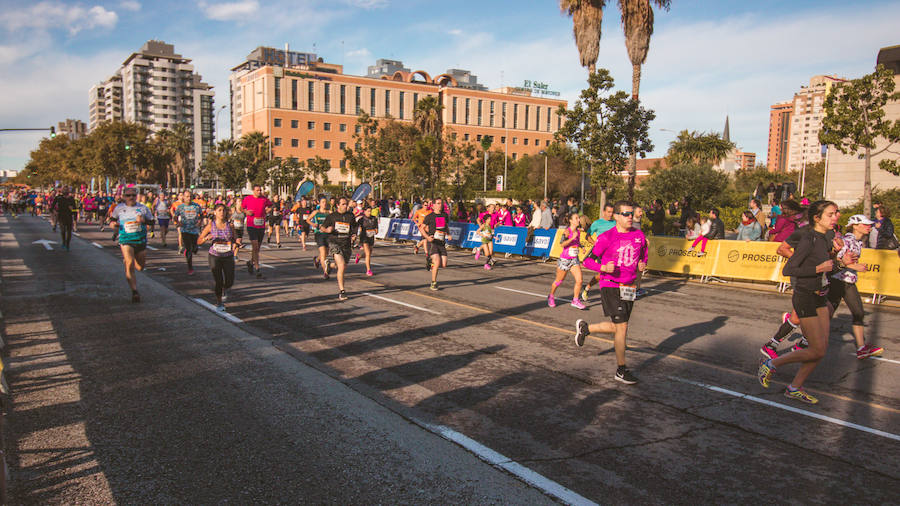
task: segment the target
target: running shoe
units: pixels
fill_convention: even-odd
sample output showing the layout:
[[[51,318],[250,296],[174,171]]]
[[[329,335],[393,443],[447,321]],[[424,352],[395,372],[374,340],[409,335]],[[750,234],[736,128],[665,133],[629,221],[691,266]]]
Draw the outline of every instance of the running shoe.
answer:
[[[818,399],[815,397],[809,394],[803,389],[801,388],[794,390],[789,387],[785,389],[784,394],[785,397],[798,400],[810,404],[814,404],[818,403]]]
[[[221,299],[223,305],[228,299],[228,294],[229,294],[228,290],[223,290],[222,298]]]
[[[220,303],[216,305],[216,309],[221,312],[225,312],[226,309],[224,303]]]
[[[484,269],[486,270],[490,270],[493,268],[487,263],[485,264],[484,265]]]
[[[510,258],[511,254],[508,252],[506,253],[505,254],[505,258]]]
[[[629,369],[625,368],[621,368],[616,371],[614,378],[615,380],[629,385],[638,383],[638,379],[631,373]]]
[[[806,338],[805,337],[801,337],[793,347],[792,345],[791,351],[797,351],[808,348],[809,344]]]
[[[697,253],[697,256],[700,257],[706,256],[706,252],[702,251]]]
[[[358,264],[360,259],[360,254],[358,253],[356,253],[355,258],[355,264]]]
[[[782,319],[783,323],[789,323],[792,327],[796,328],[799,326],[794,324],[790,321],[791,312],[786,312],[782,314]]]
[[[317,269],[321,268],[320,265],[320,260],[318,256],[314,257],[314,264]]]
[[[414,247],[414,254],[416,254],[416,256],[419,252],[419,246],[417,243]]]
[[[766,359],[774,359],[778,357],[777,347],[770,341],[761,347],[760,351]]]
[[[184,255],[186,253],[186,249],[183,247],[179,249],[179,253],[180,255]]]
[[[582,310],[586,309],[586,307],[578,298],[574,298],[571,303],[571,306],[576,308]]]
[[[281,248],[282,247],[281,243],[277,243],[277,248]]]
[[[344,301],[348,299],[348,298],[344,290],[340,290],[338,298],[339,301]]]
[[[476,261],[480,258],[481,254],[480,250],[477,250],[475,253],[475,257],[474,257]]]
[[[141,300],[139,293],[135,290],[133,290],[132,293],[132,303],[139,303]]]
[[[253,274],[253,265],[251,260],[248,260],[246,263],[247,269],[249,274]]]
[[[583,302],[587,302],[589,301],[588,296],[588,288],[586,287],[582,289],[581,296],[581,300],[585,301]]]
[[[256,274],[256,278],[258,279],[262,279],[263,277],[263,273],[262,275],[261,269],[257,269]]]
[[[151,232],[150,234],[150,238],[155,238],[155,232]]]
[[[775,367],[771,365],[771,359],[767,359],[761,362],[758,372],[758,378],[759,382],[764,388],[768,388],[770,383],[770,379],[775,371]]]
[[[493,267],[495,264],[495,259],[494,261],[493,257],[489,257],[488,263]]]
[[[436,291],[438,290],[438,286],[437,282],[432,282],[430,286],[430,288],[432,291]]]
[[[367,270],[366,273],[367,276],[374,276],[373,271],[369,270]]]
[[[858,359],[862,360],[863,359],[874,356],[880,356],[883,352],[883,348],[869,345],[867,344],[858,349],[856,353]]]
[[[590,333],[588,323],[582,319],[578,319],[575,324],[576,328],[575,342],[578,347],[583,346],[586,338]]]
[[[556,306],[556,304],[555,299],[553,295],[548,295],[548,306],[551,308],[555,308]]]
[[[187,274],[187,275],[192,276],[194,274],[194,270],[192,269],[188,269]]]

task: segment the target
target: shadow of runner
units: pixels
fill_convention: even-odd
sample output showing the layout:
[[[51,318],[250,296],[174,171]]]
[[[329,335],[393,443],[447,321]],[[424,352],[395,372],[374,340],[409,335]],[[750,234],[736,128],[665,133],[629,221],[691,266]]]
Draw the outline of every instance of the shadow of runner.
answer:
[[[468,366],[482,355],[496,353],[506,348],[502,345],[495,345],[459,354],[448,354],[416,361],[409,362],[395,366],[384,368],[361,375],[355,379],[364,383],[384,390],[422,383]]]

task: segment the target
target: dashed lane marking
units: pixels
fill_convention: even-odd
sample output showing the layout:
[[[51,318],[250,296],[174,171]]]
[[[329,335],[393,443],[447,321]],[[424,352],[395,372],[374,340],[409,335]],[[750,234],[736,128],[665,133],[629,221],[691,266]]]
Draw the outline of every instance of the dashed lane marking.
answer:
[[[191,298],[194,302],[208,309],[217,315],[225,319],[234,323],[243,323],[243,321],[235,316],[223,311],[218,310],[215,306],[208,302],[202,299],[198,298]]]
[[[512,292],[528,295],[544,299],[548,298],[549,294],[545,295],[540,294],[531,292],[514,289],[505,287],[498,286],[494,288]],[[560,298],[557,297],[556,299],[561,300],[568,302],[572,302],[570,299]]]
[[[403,306],[434,314],[440,315],[441,313],[429,309],[399,301],[385,297],[380,296],[367,292],[363,292],[364,295],[371,297]]]
[[[96,242],[92,242],[92,245],[100,249],[103,249],[103,246]]]
[[[147,244],[146,248],[153,251],[157,251],[158,249],[155,247],[148,245]]]
[[[268,268],[271,269],[275,269],[275,267],[271,265],[263,263],[258,264],[262,267]]]

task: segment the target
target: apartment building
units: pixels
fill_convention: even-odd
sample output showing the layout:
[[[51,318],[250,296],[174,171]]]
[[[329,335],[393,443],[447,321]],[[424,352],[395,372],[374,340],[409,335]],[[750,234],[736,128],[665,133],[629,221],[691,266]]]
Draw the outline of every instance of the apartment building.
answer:
[[[89,93],[89,130],[93,130],[99,124],[106,121],[124,121],[122,102],[122,96],[123,94],[121,73],[117,70],[114,74],[104,81],[92,87]]]
[[[770,108],[770,114],[767,159],[767,167],[769,172],[786,172],[788,165],[788,158],[790,143],[791,128],[794,105],[792,101],[786,101],[773,104]]]
[[[822,154],[821,145],[818,139],[818,134],[822,127],[822,121],[824,117],[824,100],[834,84],[846,81],[835,76],[818,75],[811,78],[809,86],[801,87],[800,91],[795,94],[792,102],[793,108],[790,132],[787,165],[787,171],[800,171],[805,165],[822,161]]]
[[[328,177],[332,182],[353,184],[353,174],[341,174],[345,166],[343,150],[354,142],[358,116],[362,111],[377,119],[391,118],[401,121],[411,121],[417,101],[429,96],[436,97],[443,106],[443,121],[446,132],[477,145],[485,135],[493,136],[493,150],[505,152],[514,159],[526,154],[536,154],[549,145],[562,122],[555,112],[566,101],[461,87],[453,75],[443,74],[433,77],[421,70],[410,72],[398,61],[380,60],[368,73],[376,77],[345,75],[340,66],[320,63],[287,67],[267,64],[233,77],[232,107],[236,134],[258,131],[270,137],[273,157],[306,160],[319,156],[329,161],[332,167]],[[398,68],[389,76],[386,69]]]
[[[174,46],[161,41],[150,40],[126,59],[112,78],[91,88],[91,129],[102,121],[119,120],[144,124],[153,132],[173,128],[180,123],[188,124],[193,136],[193,165],[196,173],[214,143],[214,92],[212,86],[204,83],[189,59],[174,52]],[[121,109],[121,115],[116,117],[117,106]],[[115,102],[117,88],[121,98]],[[101,105],[101,88],[105,102]],[[111,109],[109,99],[112,95]]]
[[[72,140],[76,140],[85,136],[87,132],[87,125],[82,121],[75,119],[67,119],[64,121],[58,122],[57,129],[57,135],[66,135]]]

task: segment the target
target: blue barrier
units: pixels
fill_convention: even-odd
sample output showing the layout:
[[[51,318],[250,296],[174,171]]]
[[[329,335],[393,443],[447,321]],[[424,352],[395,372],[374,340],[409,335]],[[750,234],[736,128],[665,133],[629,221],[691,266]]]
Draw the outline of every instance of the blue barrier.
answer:
[[[549,257],[554,241],[557,235],[558,230],[554,228],[552,229],[538,229],[534,231],[532,242],[524,244],[522,255],[537,257]]]
[[[516,254],[536,257],[549,256],[557,230],[553,229],[548,230],[540,229],[534,231],[534,236],[531,242],[526,243],[527,227],[516,227],[502,226],[495,229],[493,242],[495,252]],[[481,236],[477,233],[478,225],[470,223],[451,222],[449,226],[451,238],[447,244],[465,249],[475,248],[481,245]],[[416,241],[421,239],[418,228],[412,220],[406,219],[391,219],[386,232],[385,237],[401,240],[407,240]]]

